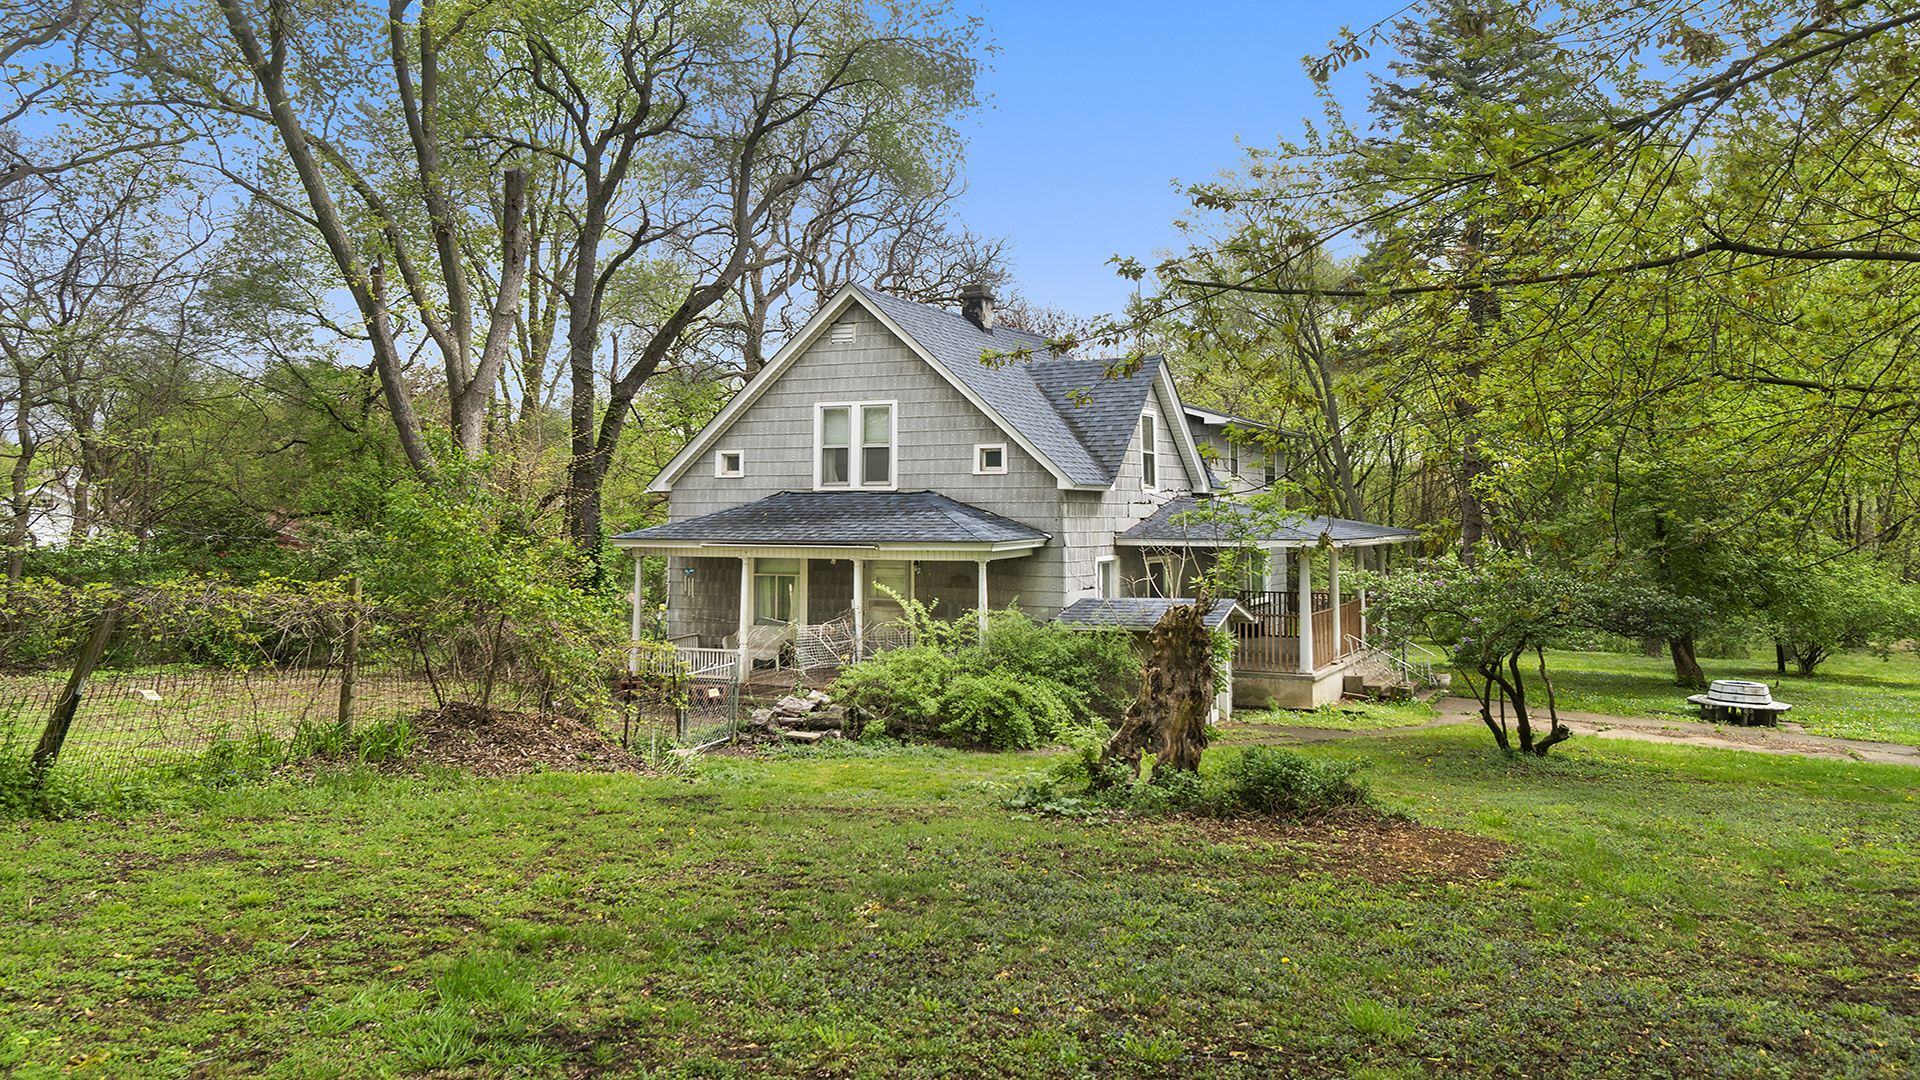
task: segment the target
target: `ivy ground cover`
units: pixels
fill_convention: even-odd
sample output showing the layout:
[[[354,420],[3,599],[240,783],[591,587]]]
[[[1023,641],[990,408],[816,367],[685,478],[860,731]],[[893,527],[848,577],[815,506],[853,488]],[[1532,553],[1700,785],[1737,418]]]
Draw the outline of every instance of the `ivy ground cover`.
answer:
[[[1018,815],[1001,803],[1050,764],[1046,756],[865,749],[703,762],[690,779],[549,773],[512,780],[340,773],[219,791],[135,820],[14,821],[0,826],[0,1070],[15,1076],[704,1076],[1673,1076],[1906,1077],[1920,1069],[1920,923],[1915,852],[1920,770],[1598,742],[1533,762],[1510,762],[1466,726],[1304,750],[1364,759],[1379,802],[1414,822],[1354,818],[1307,825],[1198,819],[1064,820]],[[1237,751],[1209,751],[1209,773]]]

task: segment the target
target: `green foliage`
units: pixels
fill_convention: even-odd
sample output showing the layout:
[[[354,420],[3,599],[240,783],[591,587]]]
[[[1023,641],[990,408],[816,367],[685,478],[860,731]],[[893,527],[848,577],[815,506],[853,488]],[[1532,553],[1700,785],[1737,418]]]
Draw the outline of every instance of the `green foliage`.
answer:
[[[1355,779],[1365,762],[1307,757],[1287,749],[1255,745],[1232,757],[1217,778],[1207,782],[1194,772],[1169,770],[1142,781],[1118,761],[1102,764],[1097,751],[1087,748],[1054,766],[1045,781],[1024,787],[1006,801],[1009,807],[1054,816],[1086,817],[1105,812],[1124,812],[1145,817],[1187,812],[1222,817],[1270,816],[1299,819],[1320,816],[1336,810],[1374,805],[1365,784]]]
[[[1542,753],[1571,734],[1560,722],[1544,660],[1545,649],[1581,643],[1595,631],[1660,636],[1697,618],[1700,602],[1643,584],[1592,578],[1539,559],[1490,549],[1471,567],[1450,554],[1389,575],[1364,575],[1360,586],[1371,590],[1373,624],[1387,634],[1409,638],[1427,636],[1446,649],[1456,667],[1479,681],[1470,687],[1480,701],[1482,718],[1503,750],[1512,749],[1505,708],[1496,721],[1492,705],[1496,694],[1511,704],[1520,753]],[[1523,658],[1530,652],[1537,662],[1547,701],[1548,731],[1537,740],[1533,730]]]
[[[1292,817],[1308,817],[1343,808],[1369,805],[1370,799],[1365,784],[1354,779],[1364,761],[1309,758],[1287,749],[1252,745],[1230,760],[1224,771],[1227,782],[1222,801],[1253,813]]]
[[[1773,639],[1785,645],[1801,676],[1809,676],[1837,650],[1864,647],[1884,657],[1899,640],[1920,637],[1920,587],[1901,581],[1867,555],[1855,553],[1779,574],[1764,609],[1767,627]]]
[[[1074,631],[1052,624],[1038,624],[1014,608],[990,614],[985,663],[991,667],[1061,688],[1060,700],[1072,710],[1075,723],[1118,720],[1139,689],[1140,662],[1129,634],[1117,631]]]
[[[869,719],[868,734],[878,729],[900,737],[936,737],[956,744],[1007,750],[1033,748],[1080,731],[1103,730],[1106,721],[1119,715],[1139,677],[1139,662],[1126,635],[1117,631],[1088,633],[1035,623],[1015,610],[991,613],[985,645],[978,641],[976,616],[970,612],[950,624],[934,620],[923,605],[910,601],[902,605],[914,630],[914,646],[885,651],[844,671],[831,690],[836,700],[855,708]]]
[[[395,486],[379,535],[364,542],[367,593],[381,598],[386,629],[425,661],[476,666],[490,675],[523,670],[545,680],[562,700],[582,705],[602,694],[605,674],[615,668],[625,624],[613,595],[583,591],[577,583],[590,577],[573,547],[546,529],[531,507],[509,497],[490,481],[488,461],[467,462],[449,453],[449,463],[433,483],[406,479]]]
[[[1060,685],[1049,680],[1035,679],[1002,669],[960,674],[951,679],[938,704],[939,733],[942,738],[963,745],[982,745],[1001,750],[1029,749],[1052,741],[1072,720],[1071,714],[1053,687]]]

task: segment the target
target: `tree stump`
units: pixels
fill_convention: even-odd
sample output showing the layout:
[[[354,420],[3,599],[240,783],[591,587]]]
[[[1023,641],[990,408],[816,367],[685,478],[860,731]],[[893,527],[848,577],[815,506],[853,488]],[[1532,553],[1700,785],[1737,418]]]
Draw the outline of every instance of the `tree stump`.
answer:
[[[1150,654],[1143,670],[1140,695],[1128,708],[1121,727],[1107,743],[1101,757],[1102,764],[1124,761],[1138,777],[1143,751],[1155,754],[1154,778],[1176,771],[1197,772],[1207,740],[1207,722],[1215,692],[1211,634],[1204,621],[1204,608],[1197,603],[1171,606],[1148,635]]]

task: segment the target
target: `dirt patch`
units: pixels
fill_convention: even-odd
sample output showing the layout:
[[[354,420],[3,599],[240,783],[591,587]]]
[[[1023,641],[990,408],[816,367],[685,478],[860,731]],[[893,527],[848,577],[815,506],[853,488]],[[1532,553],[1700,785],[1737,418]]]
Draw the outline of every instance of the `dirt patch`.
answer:
[[[1283,860],[1261,869],[1364,879],[1380,886],[1417,878],[1445,882],[1473,882],[1495,879],[1512,846],[1494,839],[1423,825],[1403,818],[1351,810],[1314,821],[1293,822],[1271,819],[1184,818],[1178,825],[1216,844],[1283,850]]]
[[[653,773],[645,761],[620,747],[587,723],[555,714],[513,712],[485,709],[470,703],[457,703],[421,712],[411,719],[415,744],[407,760],[409,764],[429,763],[462,769],[480,776],[497,777],[544,771]]]

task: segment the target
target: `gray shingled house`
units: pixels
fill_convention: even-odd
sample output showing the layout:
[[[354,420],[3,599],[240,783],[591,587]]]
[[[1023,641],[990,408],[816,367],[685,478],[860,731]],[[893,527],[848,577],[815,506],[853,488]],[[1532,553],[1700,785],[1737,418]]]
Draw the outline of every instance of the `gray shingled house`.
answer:
[[[898,597],[931,605],[936,616],[1016,606],[1043,620],[1085,597],[1185,596],[1227,536],[1184,524],[1177,509],[1211,503],[1216,488],[1165,363],[1150,358],[1128,377],[1110,379],[1102,362],[1051,358],[1037,335],[994,324],[991,296],[976,291],[956,311],[929,307],[852,284],[835,295],[653,480],[648,490],[669,495],[669,523],[614,537],[614,546],[668,559],[667,634],[701,668],[797,656],[802,664],[846,662],[897,640]],[[1293,688],[1251,698],[1307,707],[1336,696],[1348,637],[1359,635],[1358,611],[1343,625],[1335,559],[1319,561],[1333,591],[1307,590],[1334,621],[1323,632],[1331,644],[1300,650],[1298,620],[1260,619],[1261,607],[1300,611],[1283,585],[1249,593],[1256,633],[1288,631],[1296,645],[1256,649]],[[1406,531],[1316,519],[1261,546],[1305,552],[1278,580],[1311,582],[1314,551],[1410,539]],[[986,365],[981,358],[1032,349],[1032,358]]]

